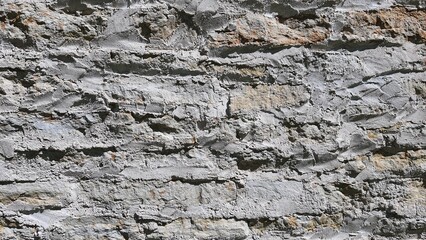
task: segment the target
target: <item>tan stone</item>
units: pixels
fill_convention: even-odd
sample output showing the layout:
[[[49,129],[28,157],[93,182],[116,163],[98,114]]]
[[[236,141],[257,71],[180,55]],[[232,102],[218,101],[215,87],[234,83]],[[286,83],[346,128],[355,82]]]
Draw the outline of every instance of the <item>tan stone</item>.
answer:
[[[242,221],[237,221],[233,219],[228,220],[222,219],[218,220],[206,219],[195,219],[190,221],[189,219],[178,219],[171,223],[164,226],[160,226],[154,234],[150,235],[150,237],[163,239],[164,238],[170,239],[177,235],[181,236],[185,236],[185,239],[189,239],[191,235],[196,239],[244,239],[248,236],[250,231],[248,227],[246,222]]]
[[[301,86],[275,85],[260,85],[256,86],[245,86],[242,91],[231,95],[230,108],[232,113],[240,111],[261,110],[271,109],[276,108],[290,106],[297,106],[304,102],[308,101],[309,95],[305,87]]]
[[[419,151],[414,151],[400,152],[394,155],[390,156],[385,156],[378,154],[374,154],[371,159],[377,171],[396,171],[400,170],[404,171],[411,167],[418,168],[426,164],[426,154],[424,150],[417,150]]]
[[[295,229],[299,226],[299,224],[297,218],[293,216],[292,216],[288,218],[287,219],[287,224],[288,224],[290,228]]]
[[[285,23],[286,22],[281,23],[278,19],[268,17],[258,14],[246,14],[244,17],[237,19],[232,23],[235,27],[235,31],[222,32],[212,35],[211,45],[216,47],[224,45],[230,46],[247,45],[263,45],[267,44],[278,45],[303,45],[320,42],[328,38],[329,30],[323,27],[315,26],[312,28],[303,28],[303,22],[298,22],[301,28],[300,29]]]
[[[348,24],[343,28],[344,30],[343,34],[349,39],[367,40],[368,39],[380,39],[384,37],[390,37],[392,38],[401,37],[405,39],[424,43],[426,40],[426,36],[424,32],[426,28],[426,11],[422,10],[418,10],[410,11],[402,7],[398,7],[396,8],[386,9],[373,12],[353,12],[348,15]]]
[[[391,156],[385,156],[378,154],[374,154],[371,159],[377,171],[387,171],[398,170],[403,170],[409,167],[409,160],[406,158],[405,153],[398,153],[398,154]]]
[[[409,201],[419,202],[420,203],[424,206],[426,206],[426,189],[423,185],[423,182],[419,181],[414,181],[410,183],[410,188],[409,186],[410,192],[409,197]]]

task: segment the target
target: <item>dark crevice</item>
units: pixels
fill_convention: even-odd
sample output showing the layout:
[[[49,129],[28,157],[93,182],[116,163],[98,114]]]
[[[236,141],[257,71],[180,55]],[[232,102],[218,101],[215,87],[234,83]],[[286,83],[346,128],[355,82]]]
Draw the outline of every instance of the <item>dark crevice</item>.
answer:
[[[153,222],[161,226],[163,226],[169,222],[171,222],[167,219],[151,219],[154,217],[145,217],[141,216],[137,213],[135,213],[133,219],[134,217],[135,222],[139,224],[147,224]],[[153,231],[148,231],[148,235],[150,233],[153,233]],[[160,216],[159,218],[161,218]]]
[[[179,131],[179,129],[174,128],[167,125],[168,124],[158,123],[154,123],[150,122],[152,123],[148,123],[149,126],[153,131],[158,132],[171,133],[175,133]]]
[[[39,156],[44,159],[51,161],[59,161],[68,153],[65,151],[50,149],[44,149],[40,151]]]
[[[268,82],[268,78],[264,77],[256,77],[243,75],[238,73],[230,72],[226,72],[224,73],[219,75],[218,78],[223,82],[234,82],[251,83],[264,82]]]
[[[27,159],[34,159],[38,157],[51,161],[59,161],[64,157],[67,155],[67,151],[58,150],[54,149],[40,149],[38,150],[16,151],[17,156],[22,156],[26,158]]]
[[[118,231],[122,237],[126,240],[129,240],[130,238],[129,233],[124,230],[118,230]]]
[[[13,180],[1,180],[0,183],[0,185],[7,185],[15,183],[15,181]]]
[[[92,113],[97,113],[99,117],[100,117],[102,122],[106,122],[105,121],[107,117],[110,113],[107,111],[102,111],[98,112],[94,112]]]
[[[35,81],[27,78],[30,75],[34,74],[34,72],[32,70],[16,68],[0,68],[0,72],[5,71],[10,71],[15,74],[3,76],[7,79],[15,82],[19,82],[20,84],[26,88],[32,87],[35,83]]]
[[[18,156],[22,156],[27,159],[33,159],[37,157],[40,151],[38,150],[28,150],[26,151],[15,151]]]
[[[56,59],[63,62],[68,63],[74,63],[75,61],[75,60],[72,56],[63,54],[64,55],[56,55],[50,54],[49,57],[51,59]]]
[[[82,152],[87,156],[98,157],[103,155],[104,153],[109,152],[117,152],[117,151],[116,147],[112,146],[113,147],[95,147],[83,149],[77,150],[81,152]]]
[[[150,24],[145,22],[144,22],[140,24],[139,23],[140,30],[141,28],[140,32],[143,37],[149,41],[150,38],[152,34],[152,29],[151,31]]]
[[[46,160],[51,161],[60,161],[65,157],[74,155],[71,150],[42,149],[38,150],[20,151],[16,151],[17,155],[19,156],[23,156],[28,159],[33,159],[39,157]],[[113,152],[117,152],[117,149],[114,147],[92,147],[94,148],[79,149],[76,151],[83,152],[86,156],[97,157],[102,156],[104,153],[109,151]]]
[[[297,47],[301,47],[304,45],[277,45],[267,44],[259,46],[260,45],[251,45],[247,44],[249,45],[237,46],[228,46],[210,49],[209,54],[210,57],[217,57],[226,58],[230,56],[228,55],[235,54],[247,54],[256,52],[265,53],[269,53],[274,54],[283,50],[292,48]]]
[[[133,74],[143,76],[155,76],[162,75],[185,76],[195,76],[204,75],[205,72],[198,70],[194,70],[182,68],[175,68],[169,67],[164,65],[160,64],[151,65],[146,63],[122,63],[111,62],[107,64],[111,71],[116,73],[123,74]]]
[[[114,112],[119,112],[120,108],[118,103],[116,102],[110,102],[108,105],[111,111]]]
[[[356,178],[359,174],[361,172],[353,171],[347,171],[347,175],[351,177],[352,178]]]
[[[276,160],[275,164],[275,168],[279,168],[277,169],[285,167],[289,165],[290,158],[280,158]]]
[[[212,183],[213,182],[221,184],[226,182],[228,180],[218,180],[217,178],[205,179],[194,179],[186,178],[178,176],[172,176],[171,179],[171,181],[178,181],[182,183],[185,183],[193,185],[199,185],[208,183]]]
[[[316,13],[314,9],[310,9],[302,12],[297,12],[296,14],[289,16],[278,15],[277,17],[279,22],[282,24],[286,24],[286,21],[289,20],[296,20],[303,21],[309,19],[318,19],[319,17]]]
[[[32,47],[36,46],[36,43],[33,38],[27,35],[25,38],[26,39],[17,38],[11,39],[7,39],[7,41],[13,45],[15,47],[22,49],[32,48]]]
[[[273,218],[259,217],[261,218],[251,219],[244,219],[243,221],[247,222],[247,223],[251,229],[259,229],[264,230],[269,229],[273,231],[288,231],[289,229],[283,218]]]
[[[46,210],[60,210],[64,207],[52,205],[46,205],[32,209],[25,210],[23,209],[19,210],[20,213],[27,215],[29,215],[37,213],[41,213]]]
[[[423,36],[420,35],[418,31],[415,35],[411,36],[407,36],[407,40],[410,42],[411,42],[415,44],[424,44],[426,41]]]
[[[0,180],[0,185],[6,185],[18,183],[18,184],[21,183],[33,183],[37,181],[35,180],[2,180],[1,182]]]
[[[359,190],[355,188],[349,184],[343,183],[335,183],[334,186],[338,188],[340,192],[346,196],[347,196],[352,199],[361,199],[362,197],[362,192]]]
[[[195,23],[194,19],[194,15],[189,14],[182,10],[176,9],[175,9],[177,13],[178,19],[179,17],[180,22],[184,23],[188,28],[194,30],[198,35],[202,35],[202,31],[200,27]]]
[[[206,120],[200,120],[202,121],[197,121],[197,123],[196,124],[198,129],[201,130],[205,130],[209,129],[208,126],[208,121]]]
[[[385,157],[388,156],[392,156],[400,152],[406,152],[408,149],[405,147],[397,145],[393,146],[388,146],[373,150],[373,154],[377,154],[381,155]],[[416,150],[415,148],[414,150]]]
[[[380,117],[385,115],[389,113],[383,113],[381,114],[357,114],[350,116],[344,116],[348,119],[345,119],[349,122],[353,122],[364,121],[371,119]]]
[[[226,114],[229,119],[232,115],[231,106],[231,97],[229,94],[228,99],[226,106]]]
[[[158,151],[152,151],[155,153],[163,155],[168,155],[181,153],[185,154],[194,147],[194,145],[191,145],[182,147],[178,148],[172,149],[167,149],[163,148],[162,150]]]
[[[98,98],[96,95],[87,93],[84,93],[81,97],[81,99],[77,101],[75,101],[71,107],[82,106],[86,106],[94,103],[97,102],[97,98]]]
[[[367,76],[362,79],[365,82],[373,78],[374,78],[391,75],[400,73],[404,74],[415,73],[421,73],[425,72],[425,69],[394,69],[396,70],[391,70],[387,71],[371,76]]]
[[[243,170],[255,171],[270,164],[272,162],[269,160],[248,160],[250,161],[245,160],[241,160],[237,162],[237,165],[238,169]]]
[[[385,142],[384,147],[377,149],[376,148],[373,152],[373,154],[379,154],[383,156],[391,156],[396,154],[400,152],[406,152],[409,150],[417,150],[419,149],[414,146],[407,146],[398,144],[397,139],[395,136],[390,136],[384,135],[383,137]]]
[[[136,112],[130,112],[131,116],[135,119],[136,122],[140,123],[144,122],[148,122],[151,118],[159,118],[165,116],[160,114],[147,113],[143,113],[143,114]]]
[[[346,50],[350,52],[358,51],[362,51],[366,50],[373,49],[380,47],[397,47],[401,46],[401,44],[388,42],[383,40],[378,40],[360,41],[350,40],[352,41],[338,40],[330,40],[325,44],[323,44],[313,45],[313,48],[317,48],[326,50],[330,51],[342,50]]]
[[[386,214],[386,218],[393,219],[400,219],[400,220],[404,218],[404,217],[400,215],[391,209],[387,208],[389,209],[386,209],[385,214]]]

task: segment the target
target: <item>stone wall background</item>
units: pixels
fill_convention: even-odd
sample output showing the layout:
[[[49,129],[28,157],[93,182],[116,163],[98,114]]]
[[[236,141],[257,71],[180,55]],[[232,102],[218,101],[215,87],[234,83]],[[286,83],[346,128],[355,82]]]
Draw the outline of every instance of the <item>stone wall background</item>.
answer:
[[[135,1],[131,0],[32,1],[0,0],[0,239],[333,239],[426,239],[426,47],[426,2],[411,0],[192,0]]]

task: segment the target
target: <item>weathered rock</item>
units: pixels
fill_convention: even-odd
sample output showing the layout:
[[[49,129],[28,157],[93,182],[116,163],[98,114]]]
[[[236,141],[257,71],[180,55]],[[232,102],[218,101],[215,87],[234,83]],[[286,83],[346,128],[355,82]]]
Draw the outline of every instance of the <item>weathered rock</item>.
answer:
[[[9,140],[1,140],[0,143],[0,154],[5,158],[9,159],[13,157],[14,155],[14,149],[13,142]]]
[[[0,239],[366,239],[426,239],[426,128],[426,2],[409,0],[283,1],[249,0],[146,1],[140,0],[49,0],[45,1],[2,0],[0,6]]]

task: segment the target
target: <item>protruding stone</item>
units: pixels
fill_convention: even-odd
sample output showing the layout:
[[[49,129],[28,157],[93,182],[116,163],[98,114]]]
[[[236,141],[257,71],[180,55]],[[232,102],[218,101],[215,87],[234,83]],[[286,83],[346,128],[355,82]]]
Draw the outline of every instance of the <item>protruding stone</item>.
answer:
[[[14,154],[14,143],[10,140],[0,140],[0,154],[7,159],[13,158]]]

